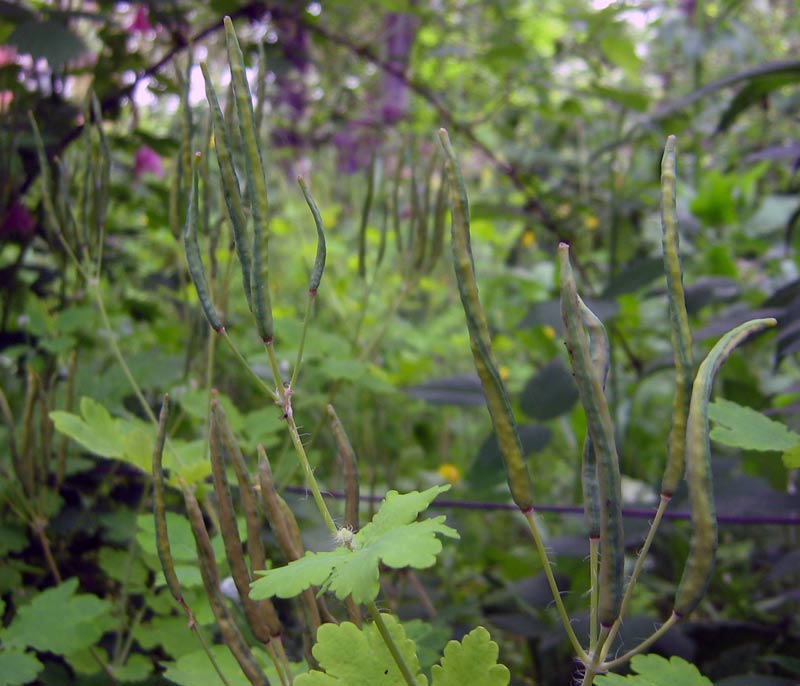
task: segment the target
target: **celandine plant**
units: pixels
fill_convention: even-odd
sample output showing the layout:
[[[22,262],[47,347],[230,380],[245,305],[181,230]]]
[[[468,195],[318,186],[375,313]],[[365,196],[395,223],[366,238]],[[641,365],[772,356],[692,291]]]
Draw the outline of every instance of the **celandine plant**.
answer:
[[[609,365],[609,342],[603,325],[579,297],[569,259],[569,245],[561,243],[558,249],[561,272],[561,302],[566,344],[587,422],[581,478],[589,539],[591,588],[590,593],[590,631],[588,648],[584,648],[575,633],[564,608],[535,517],[531,479],[523,457],[516,425],[491,347],[486,318],[480,303],[470,245],[468,202],[462,176],[446,131],[440,130],[440,140],[445,151],[451,192],[453,252],[457,279],[468,326],[473,357],[505,463],[512,497],[528,523],[562,622],[579,662],[584,663],[583,686],[592,684],[597,674],[618,667],[643,651],[698,605],[706,590],[713,569],[717,536],[710,458],[708,407],[715,376],[724,361],[748,336],[776,324],[774,318],[748,321],[722,336],[701,364],[693,381],[691,339],[682,284],[676,212],[675,136],[668,137],[662,161],[662,212],[663,248],[676,376],[671,432],[659,506],[626,587],[623,576],[624,556],[619,462],[611,417],[603,390]],[[624,654],[609,660],[608,653],[618,632],[635,585],[664,512],[685,471],[691,509],[692,532],[689,553],[670,616],[652,635]]]
[[[230,19],[224,19],[234,98],[231,113],[224,116],[207,70],[203,68],[225,204],[234,235],[245,295],[273,374],[272,388],[251,372],[272,402],[278,405],[315,502],[336,546],[332,551],[304,552],[295,517],[277,492],[267,453],[259,446],[258,489],[219,402],[212,394],[209,413],[209,449],[218,523],[228,563],[252,637],[265,649],[271,665],[267,667],[260,648],[250,644],[220,590],[220,573],[202,511],[192,487],[178,479],[196,543],[200,570],[219,633],[250,683],[260,685],[276,680],[284,686],[427,684],[414,643],[396,617],[378,610],[380,565],[396,569],[431,567],[442,547],[441,537],[459,538],[443,517],[417,519],[447,486],[406,494],[390,491],[370,523],[359,527],[357,461],[333,408],[328,409],[348,489],[346,525],[337,527],[322,497],[295,422],[292,399],[302,359],[304,332],[290,380],[284,382],[276,360],[268,271],[269,209],[264,166],[256,135],[257,127],[242,54]],[[603,325],[578,296],[566,243],[558,246],[565,339],[587,421],[581,476],[588,529],[591,578],[589,643],[583,644],[572,627],[553,574],[535,514],[533,488],[510,405],[495,357],[484,311],[481,306],[470,245],[468,201],[460,170],[445,130],[439,131],[451,193],[453,258],[475,365],[506,466],[511,496],[527,522],[567,636],[580,663],[583,686],[611,678],[598,676],[628,662],[694,609],[703,597],[714,563],[716,536],[708,431],[708,406],[714,378],[722,363],[746,337],[776,323],[772,319],[752,320],[723,336],[693,375],[691,340],[683,294],[675,206],[675,138],[668,139],[662,165],[662,204],[664,255],[676,372],[672,427],[659,507],[631,576],[625,585],[619,462],[611,417],[603,390],[609,364],[609,344]],[[684,472],[688,482],[693,526],[690,551],[670,616],[653,634],[621,657],[608,656],[659,522]],[[497,663],[498,647],[480,626],[459,642],[451,641],[430,674],[433,686],[505,686],[511,681],[508,669]],[[183,238],[189,270],[208,323],[229,344],[244,365],[212,300],[198,243],[200,161],[191,166],[191,190]],[[168,402],[165,396],[153,458],[155,528],[157,545],[168,588],[194,624],[176,576],[167,529],[162,458],[167,449]],[[283,627],[271,599],[298,597],[309,669],[290,663],[281,638]],[[318,248],[310,279],[304,331],[323,275],[326,254],[322,220],[308,189],[300,183],[317,228]],[[260,538],[263,511],[289,564],[271,570]],[[235,120],[243,146],[246,195],[241,193],[229,138]],[[243,545],[237,526],[237,503],[225,469],[229,463],[237,479],[238,506],[246,523],[247,540]],[[348,618],[340,622],[325,600],[325,592],[340,600]],[[692,678],[681,683],[709,683],[697,673],[684,670]],[[659,667],[641,659],[632,666],[640,671]],[[365,608],[370,621],[361,620]]]

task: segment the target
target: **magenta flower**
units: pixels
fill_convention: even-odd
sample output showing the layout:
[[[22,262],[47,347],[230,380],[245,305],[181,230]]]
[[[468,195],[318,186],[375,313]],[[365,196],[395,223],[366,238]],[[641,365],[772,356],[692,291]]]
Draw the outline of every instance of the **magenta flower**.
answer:
[[[17,54],[17,50],[15,46],[0,44],[0,67],[2,67],[16,63]]]
[[[0,238],[9,241],[22,242],[26,241],[32,237],[35,229],[35,222],[27,207],[18,200],[13,200],[7,210],[0,226]]]
[[[143,145],[138,148],[134,157],[134,178],[138,180],[145,174],[150,174],[158,178],[162,178],[164,174],[164,170],[161,157],[150,147]]]
[[[131,32],[137,32],[142,34],[146,34],[155,30],[149,21],[149,10],[147,6],[139,3],[133,22],[129,25],[128,30]]]

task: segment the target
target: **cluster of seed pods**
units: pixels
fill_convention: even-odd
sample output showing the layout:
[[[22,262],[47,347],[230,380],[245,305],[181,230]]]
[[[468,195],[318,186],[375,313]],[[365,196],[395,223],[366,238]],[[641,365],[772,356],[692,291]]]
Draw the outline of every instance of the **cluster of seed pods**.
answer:
[[[624,582],[624,550],[619,461],[612,420],[603,389],[609,367],[609,341],[603,325],[579,297],[569,258],[569,246],[563,242],[558,248],[561,279],[561,298],[565,342],[587,422],[581,473],[592,568],[590,645],[585,650],[576,637],[563,607],[535,521],[531,480],[520,444],[517,428],[491,346],[486,317],[480,301],[470,245],[468,200],[462,176],[446,131],[439,131],[451,190],[453,260],[476,368],[505,464],[512,499],[527,518],[566,631],[579,659],[585,664],[584,686],[591,684],[595,674],[608,670],[642,651],[673,624],[696,608],[704,596],[713,569],[717,538],[710,456],[708,409],[715,376],[731,352],[749,336],[775,324],[775,319],[757,319],[744,323],[720,338],[693,375],[692,343],[683,291],[676,209],[675,137],[668,137],[662,161],[662,216],[664,261],[676,374],[672,421],[658,514],[627,587]],[[619,628],[630,594],[663,511],[684,475],[688,484],[692,526],[690,550],[678,588],[671,617],[654,634],[624,656],[605,661]]]

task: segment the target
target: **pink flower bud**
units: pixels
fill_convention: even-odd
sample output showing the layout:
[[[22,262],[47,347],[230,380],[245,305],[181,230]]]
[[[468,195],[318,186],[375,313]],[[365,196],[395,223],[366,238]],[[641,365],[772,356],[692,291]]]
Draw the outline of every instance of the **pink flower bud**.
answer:
[[[160,156],[150,147],[143,145],[137,149],[134,158],[134,178],[138,180],[143,174],[151,174],[158,178],[162,178],[164,174],[163,164]]]
[[[146,34],[155,31],[149,20],[149,10],[147,6],[141,4],[137,6],[135,18],[128,28],[129,32],[137,32],[142,34]]]

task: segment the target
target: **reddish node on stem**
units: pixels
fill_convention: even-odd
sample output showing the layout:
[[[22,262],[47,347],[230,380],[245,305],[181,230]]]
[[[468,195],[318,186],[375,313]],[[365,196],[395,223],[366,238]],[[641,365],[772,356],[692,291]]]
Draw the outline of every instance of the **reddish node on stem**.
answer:
[[[309,289],[309,294],[311,298],[315,297],[317,293],[317,289]]]
[[[532,505],[524,508],[520,508],[520,511],[526,516],[533,513],[534,511],[534,506]]]
[[[562,241],[560,242],[559,243],[559,248],[569,248],[569,243],[565,242],[566,241]]]
[[[262,342],[266,345],[272,345],[273,341],[273,337],[265,337],[267,338],[262,338]]]
[[[600,536],[598,535],[593,535],[589,537],[589,541],[592,542],[596,542],[600,541]]]
[[[224,325],[220,325],[219,327],[212,327],[213,330],[218,334],[224,334],[226,330]]]

